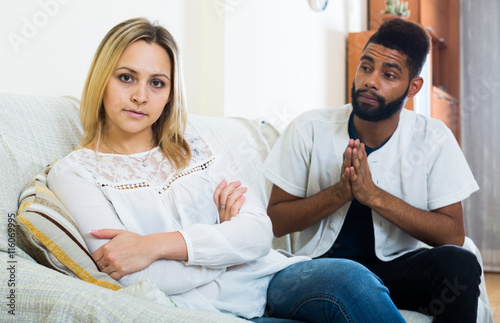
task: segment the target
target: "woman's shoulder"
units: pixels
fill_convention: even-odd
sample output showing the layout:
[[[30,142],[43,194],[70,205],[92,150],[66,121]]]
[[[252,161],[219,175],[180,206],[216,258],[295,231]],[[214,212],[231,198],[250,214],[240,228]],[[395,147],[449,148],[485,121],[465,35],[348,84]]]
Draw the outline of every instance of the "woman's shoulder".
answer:
[[[97,169],[97,153],[94,151],[87,148],[78,148],[56,162],[52,168],[51,172],[68,172],[75,173],[79,174],[88,173],[89,169]]]
[[[52,167],[49,173],[48,177],[48,181],[53,184],[56,178],[61,179],[67,179],[73,176],[88,178],[87,174],[87,170],[84,163],[85,156],[89,155],[90,150],[83,148],[78,148],[56,162]]]
[[[202,137],[198,132],[194,131],[194,129],[189,129],[184,133],[184,138],[189,145],[191,152],[191,156],[192,162],[196,162],[205,161],[213,158],[215,156],[209,143],[209,138]]]
[[[82,154],[82,150],[85,150],[85,148],[76,148],[76,149],[70,152],[66,155],[58,159],[56,164],[58,165],[62,165],[67,164],[75,160],[75,159],[79,159]]]
[[[90,160],[96,159],[95,158],[95,156],[91,156],[96,154],[94,151],[87,148],[77,148],[59,160],[56,164],[60,165],[71,166],[82,165]]]

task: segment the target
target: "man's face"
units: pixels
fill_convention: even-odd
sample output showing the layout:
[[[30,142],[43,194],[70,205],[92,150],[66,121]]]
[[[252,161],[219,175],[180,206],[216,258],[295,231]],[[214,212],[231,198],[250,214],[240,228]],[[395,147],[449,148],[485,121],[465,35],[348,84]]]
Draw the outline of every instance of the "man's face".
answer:
[[[409,71],[406,64],[407,56],[396,50],[390,49],[381,45],[370,43],[364,51],[360,60],[351,92],[353,109],[354,114],[363,120],[375,122],[385,120],[390,118],[398,112],[403,107],[407,97],[410,82],[409,77]]]

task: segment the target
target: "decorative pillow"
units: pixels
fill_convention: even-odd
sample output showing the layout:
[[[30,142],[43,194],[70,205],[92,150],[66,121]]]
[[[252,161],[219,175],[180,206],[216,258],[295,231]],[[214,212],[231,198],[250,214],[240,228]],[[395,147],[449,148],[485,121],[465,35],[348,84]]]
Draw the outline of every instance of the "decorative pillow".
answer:
[[[33,258],[41,264],[67,275],[79,278],[90,283],[114,290],[119,290],[123,286],[108,275],[99,271],[96,263],[91,256],[85,244],[77,225],[62,204],[47,187],[46,182],[48,173],[57,160],[54,160],[51,164],[47,165],[42,172],[36,175],[24,188],[19,199],[19,208],[17,218],[19,234],[26,245],[27,251]]]

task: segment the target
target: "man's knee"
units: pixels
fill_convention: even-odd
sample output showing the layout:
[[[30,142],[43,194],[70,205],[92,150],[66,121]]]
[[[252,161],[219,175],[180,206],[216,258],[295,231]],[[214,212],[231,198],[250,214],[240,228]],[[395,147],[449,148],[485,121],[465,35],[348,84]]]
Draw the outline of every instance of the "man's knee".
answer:
[[[463,248],[449,245],[433,248],[430,267],[435,269],[428,272],[430,276],[432,297],[426,308],[419,308],[422,312],[436,316],[448,314],[461,308],[469,308],[472,316],[474,315],[479,294],[479,288],[481,269],[476,257],[473,253]]]
[[[434,256],[433,261],[438,270],[448,275],[474,278],[474,280],[479,280],[481,269],[476,257],[473,253],[461,247],[450,245],[444,245],[433,249]]]
[[[469,295],[471,301],[479,296],[479,289],[481,269],[476,257],[473,253],[461,247],[447,245],[434,248],[434,253],[433,257],[435,270],[431,274],[431,285],[435,288],[434,292],[440,291],[440,300],[452,300],[462,295]]]

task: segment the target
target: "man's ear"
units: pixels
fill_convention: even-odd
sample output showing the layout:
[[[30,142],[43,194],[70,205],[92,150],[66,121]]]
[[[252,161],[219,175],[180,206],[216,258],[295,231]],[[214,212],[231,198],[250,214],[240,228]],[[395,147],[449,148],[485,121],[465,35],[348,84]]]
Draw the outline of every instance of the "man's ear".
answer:
[[[423,79],[422,77],[417,76],[411,80],[409,87],[408,94],[407,93],[408,98],[412,98],[419,92],[423,85],[424,80]]]

